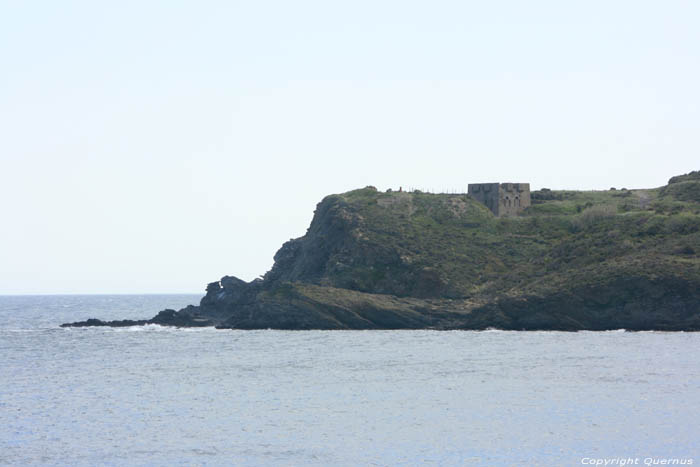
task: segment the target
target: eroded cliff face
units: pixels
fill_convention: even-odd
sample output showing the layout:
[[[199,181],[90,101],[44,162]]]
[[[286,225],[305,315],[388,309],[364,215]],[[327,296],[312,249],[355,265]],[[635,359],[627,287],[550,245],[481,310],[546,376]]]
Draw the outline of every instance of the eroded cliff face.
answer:
[[[266,283],[290,282],[310,282],[315,283],[328,282],[338,270],[349,264],[361,262],[365,259],[367,252],[357,255],[361,250],[361,228],[362,218],[338,197],[331,196],[326,198],[318,205],[310,226],[305,236],[286,242],[275,255],[273,268],[263,277]]]
[[[248,283],[229,275],[208,285],[200,304],[177,311],[165,310],[150,320],[103,322],[95,320],[71,325],[105,325],[120,326],[149,323],[178,326],[211,326],[246,329],[376,329],[401,328],[466,329],[621,329],[700,330],[700,198],[695,200],[700,181],[695,173],[673,178],[668,186],[651,190],[613,190],[605,192],[533,192],[533,206],[517,218],[496,218],[485,206],[465,195],[438,195],[418,193],[380,193],[371,187],[325,198],[318,206],[306,235],[285,243],[275,256],[274,267],[261,279]]]

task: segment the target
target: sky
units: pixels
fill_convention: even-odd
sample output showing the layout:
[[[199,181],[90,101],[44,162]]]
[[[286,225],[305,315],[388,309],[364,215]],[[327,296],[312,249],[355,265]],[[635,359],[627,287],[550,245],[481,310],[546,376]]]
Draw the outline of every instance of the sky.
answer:
[[[532,188],[573,189],[641,188],[662,186],[671,176],[700,169],[700,3],[691,1],[365,1],[339,2],[317,1],[0,1],[0,294],[63,293],[198,293],[225,274],[251,280],[268,271],[282,242],[304,235],[317,203],[326,195],[366,186],[465,191],[469,182],[529,182]]]

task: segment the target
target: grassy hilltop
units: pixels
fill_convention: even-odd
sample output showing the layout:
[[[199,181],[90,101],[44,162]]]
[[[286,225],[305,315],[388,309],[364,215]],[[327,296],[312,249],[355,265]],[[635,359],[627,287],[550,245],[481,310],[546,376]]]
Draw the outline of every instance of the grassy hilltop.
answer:
[[[700,327],[700,171],[671,179],[668,185],[655,189],[592,191],[533,191],[533,205],[520,217],[497,218],[484,206],[466,195],[388,192],[383,194],[370,187],[324,198],[305,237],[288,242],[277,255],[275,266],[264,279],[277,285],[262,296],[273,301],[289,300],[310,309],[361,307],[374,316],[384,307],[390,315],[420,306],[407,298],[423,300],[419,305],[479,315],[478,324],[460,316],[437,320],[441,325],[468,326],[484,323],[501,327],[606,328],[610,327],[653,328]]]
[[[641,329],[700,330],[700,171],[672,178],[666,186],[653,189],[612,189],[605,191],[555,191],[544,189],[532,193],[532,206],[519,216],[497,218],[485,206],[466,195],[393,192],[380,192],[370,187],[327,197],[319,204],[306,236],[285,243],[275,256],[275,264],[262,280],[246,283],[230,276],[209,285],[200,306],[160,313],[153,323],[188,325],[188,320],[234,328],[336,329],[397,328],[480,329],[491,327],[510,329]]]
[[[694,249],[699,245],[700,218],[697,204],[662,195],[662,190],[621,190],[601,192],[541,191],[533,192],[533,205],[521,217],[497,218],[484,206],[465,195],[450,195],[415,193],[379,193],[371,187],[325,198],[306,236],[285,247],[299,251],[288,260],[282,256],[266,278],[308,282],[373,293],[387,293],[404,296],[465,298],[500,292],[512,295],[536,291],[548,284],[561,282],[565,275],[599,275],[603,270],[621,268],[626,262],[652,262],[654,271],[672,262],[679,269],[699,263]]]

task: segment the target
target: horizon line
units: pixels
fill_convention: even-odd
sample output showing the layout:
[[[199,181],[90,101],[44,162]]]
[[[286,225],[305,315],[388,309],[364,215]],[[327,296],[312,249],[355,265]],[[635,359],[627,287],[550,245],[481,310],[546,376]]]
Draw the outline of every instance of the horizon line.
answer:
[[[147,292],[143,293],[131,292],[114,292],[110,293],[104,292],[70,292],[68,293],[38,292],[32,293],[0,293],[0,297],[5,296],[65,296],[88,295],[205,295],[205,292]]]

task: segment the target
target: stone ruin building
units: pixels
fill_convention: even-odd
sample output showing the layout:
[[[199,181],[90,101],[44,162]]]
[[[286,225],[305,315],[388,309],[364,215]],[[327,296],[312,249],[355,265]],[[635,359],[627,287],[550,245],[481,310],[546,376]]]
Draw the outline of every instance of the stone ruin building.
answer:
[[[485,205],[497,216],[507,216],[516,215],[531,205],[530,188],[529,183],[480,183],[480,184],[468,184],[468,194],[478,201]]]

